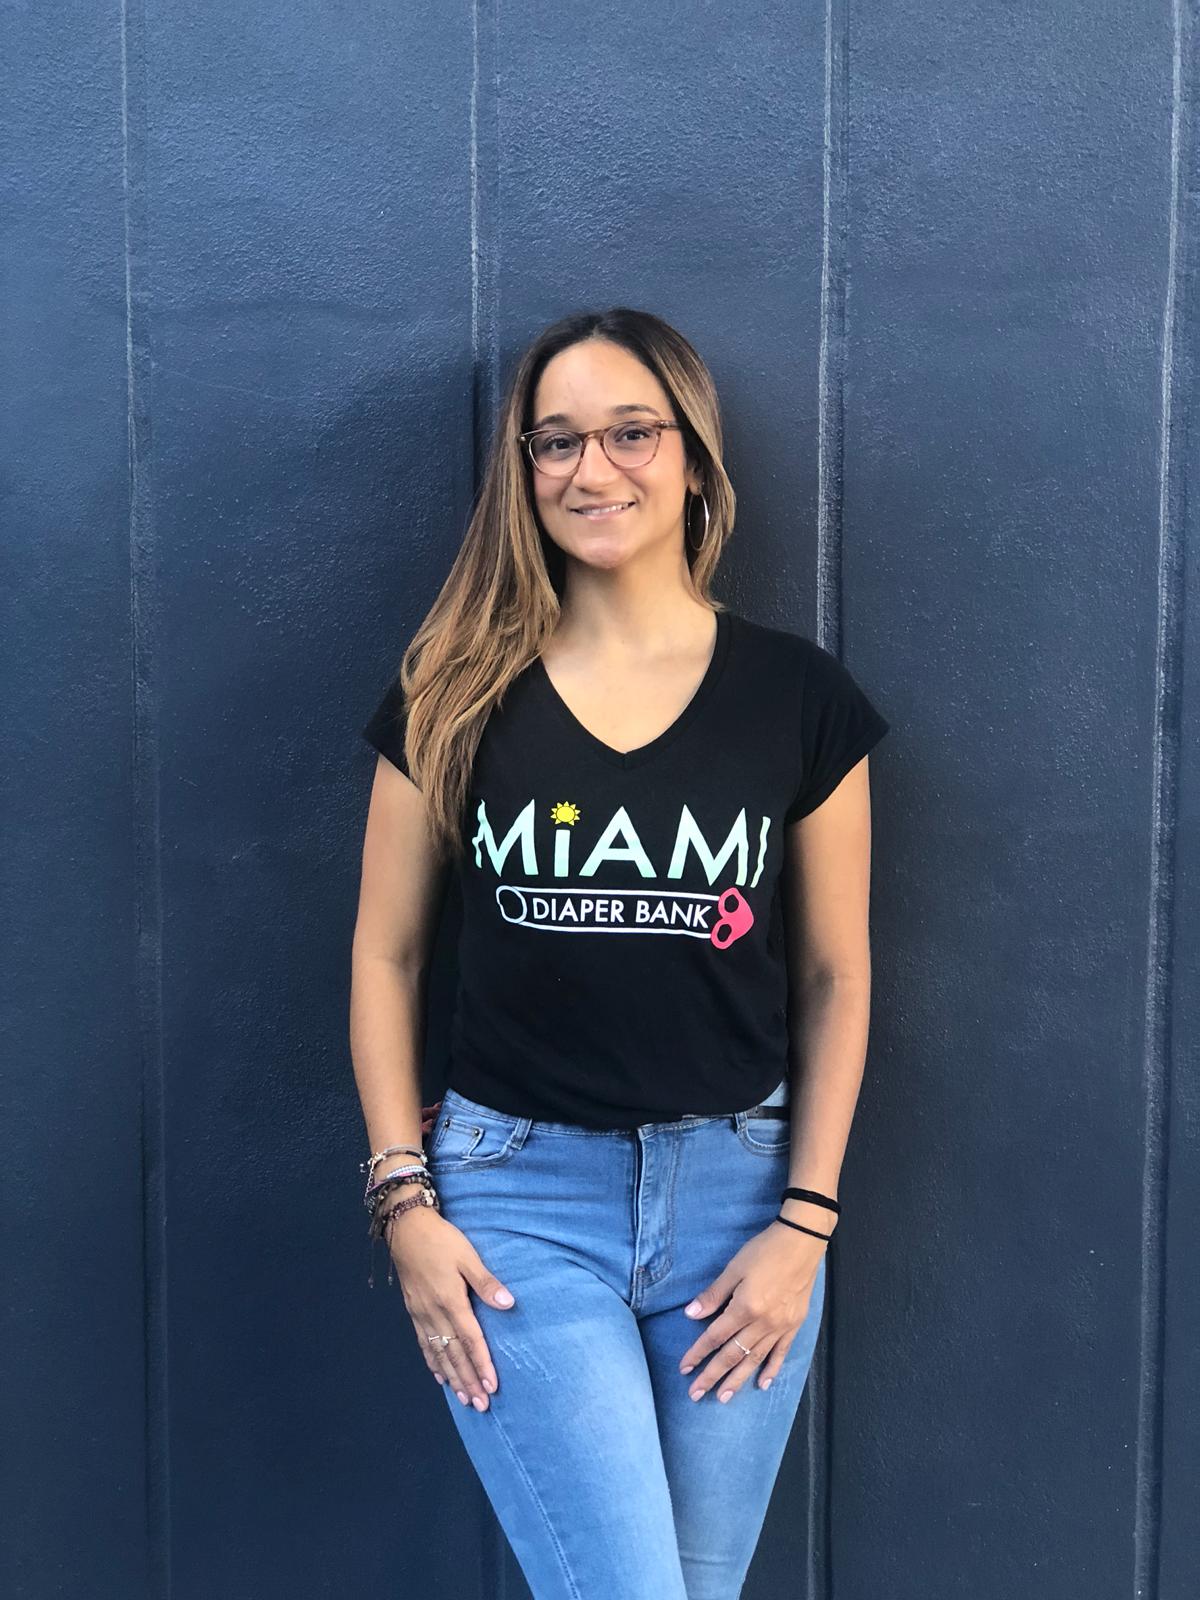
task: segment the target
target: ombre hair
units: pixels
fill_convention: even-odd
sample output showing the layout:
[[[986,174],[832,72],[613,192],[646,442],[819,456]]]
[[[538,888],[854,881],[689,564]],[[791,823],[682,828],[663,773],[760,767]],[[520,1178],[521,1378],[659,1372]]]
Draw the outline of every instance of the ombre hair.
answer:
[[[681,431],[687,465],[698,475],[710,514],[706,532],[701,505],[685,496],[684,546],[696,595],[715,611],[725,608],[710,595],[711,580],[734,523],[736,497],[722,461],[723,438],[718,396],[708,369],[689,341],[652,313],[618,306],[605,311],[572,314],[547,327],[521,355],[499,413],[480,490],[463,542],[440,592],[404,652],[397,672],[406,715],[406,757],[412,777],[425,798],[427,823],[436,853],[458,859],[463,851],[462,825],[474,759],[485,722],[510,685],[542,651],[558,624],[566,557],[539,525],[531,482],[532,464],[517,436],[533,426],[532,405],[541,373],[552,358],[579,341],[601,338],[625,349],[655,375],[668,396]],[[688,523],[700,523],[699,533],[689,533]]]

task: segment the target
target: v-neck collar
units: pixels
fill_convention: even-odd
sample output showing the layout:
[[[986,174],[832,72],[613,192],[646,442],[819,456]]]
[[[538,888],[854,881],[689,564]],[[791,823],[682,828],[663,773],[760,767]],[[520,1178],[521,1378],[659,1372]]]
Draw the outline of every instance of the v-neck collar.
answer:
[[[682,734],[704,707],[721,677],[729,651],[732,632],[732,612],[719,609],[716,614],[716,638],[708,666],[693,695],[673,722],[651,741],[624,753],[607,744],[583,725],[568,706],[555,687],[540,655],[532,662],[535,682],[540,686],[544,699],[570,731],[597,755],[615,767],[629,770],[651,759]]]

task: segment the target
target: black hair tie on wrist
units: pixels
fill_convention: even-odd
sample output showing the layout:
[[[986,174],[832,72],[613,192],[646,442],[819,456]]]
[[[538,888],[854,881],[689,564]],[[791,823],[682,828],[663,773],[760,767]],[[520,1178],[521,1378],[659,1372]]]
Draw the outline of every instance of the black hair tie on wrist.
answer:
[[[840,1205],[836,1200],[812,1190],[795,1187],[788,1187],[783,1192],[782,1199],[792,1198],[809,1201],[823,1206],[831,1210],[836,1214],[840,1214]]]
[[[824,1234],[779,1215],[776,1220],[788,1226],[828,1241],[832,1239],[832,1234]]]

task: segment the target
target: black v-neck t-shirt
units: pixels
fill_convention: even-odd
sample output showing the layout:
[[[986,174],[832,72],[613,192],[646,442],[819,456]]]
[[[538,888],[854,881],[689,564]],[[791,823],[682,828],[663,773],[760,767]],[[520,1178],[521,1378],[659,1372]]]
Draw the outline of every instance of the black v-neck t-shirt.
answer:
[[[477,750],[465,814],[467,849],[459,870],[463,915],[447,1084],[463,1095],[510,1114],[597,1128],[625,1129],[690,1113],[721,1114],[751,1107],[766,1098],[788,1072],[788,986],[780,886],[785,827],[817,808],[890,726],[835,656],[805,637],[720,610],[713,656],[692,699],[666,731],[634,750],[620,753],[587,730],[562,700],[538,656],[513,683],[488,718]],[[403,697],[396,680],[362,732],[376,749],[406,773]]]

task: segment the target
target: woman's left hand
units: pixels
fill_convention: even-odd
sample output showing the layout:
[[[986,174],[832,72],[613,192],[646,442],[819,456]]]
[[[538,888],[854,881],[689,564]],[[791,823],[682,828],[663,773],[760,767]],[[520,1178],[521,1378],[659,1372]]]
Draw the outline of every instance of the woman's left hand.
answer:
[[[762,1366],[758,1385],[764,1389],[777,1373],[801,1325],[806,1320],[815,1277],[826,1245],[775,1221],[744,1244],[720,1274],[686,1309],[689,1316],[706,1317],[728,1302],[714,1322],[695,1340],[682,1357],[679,1370],[686,1375],[712,1354],[704,1369],[695,1375],[688,1389],[693,1399],[700,1399],[709,1389],[719,1386],[719,1398],[725,1402]],[[748,1356],[733,1342],[734,1336],[751,1352]]]

